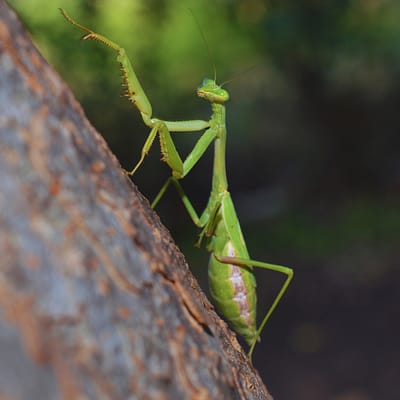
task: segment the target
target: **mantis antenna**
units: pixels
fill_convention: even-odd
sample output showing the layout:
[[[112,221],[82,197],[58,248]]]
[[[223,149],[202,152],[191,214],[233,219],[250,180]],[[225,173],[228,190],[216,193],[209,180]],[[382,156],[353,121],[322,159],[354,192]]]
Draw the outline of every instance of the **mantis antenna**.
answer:
[[[199,22],[192,10],[193,9],[188,8],[188,10],[192,16],[195,22],[200,33],[205,46],[206,47],[208,56],[210,61],[212,65],[214,77],[214,82],[216,82],[216,67],[214,58],[207,40]]]
[[[255,68],[258,65],[253,65],[239,72],[234,75],[229,79],[225,81],[219,85],[221,88],[225,85],[237,79],[244,74]]]

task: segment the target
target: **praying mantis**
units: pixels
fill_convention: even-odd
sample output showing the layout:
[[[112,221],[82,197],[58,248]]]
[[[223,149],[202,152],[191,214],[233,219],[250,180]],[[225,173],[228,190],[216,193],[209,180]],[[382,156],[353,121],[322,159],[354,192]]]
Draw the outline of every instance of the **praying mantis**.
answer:
[[[67,21],[84,32],[83,40],[92,40],[97,41],[113,49],[117,54],[117,61],[120,66],[127,97],[137,108],[144,122],[151,130],[143,146],[140,159],[131,171],[124,171],[132,176],[142,164],[157,136],[160,142],[162,160],[166,162],[172,171],[172,175],[162,187],[151,206],[155,207],[171,184],[175,187],[193,223],[201,229],[197,244],[200,246],[205,236],[207,240],[207,250],[211,253],[208,270],[210,292],[218,309],[237,333],[242,336],[249,346],[248,356],[251,360],[255,346],[266,324],[288,287],[293,277],[293,269],[286,267],[267,263],[251,259],[248,253],[240,225],[228,187],[225,162],[226,142],[225,104],[229,98],[229,93],[216,83],[215,79],[205,79],[197,89],[197,95],[210,103],[212,112],[209,120],[168,121],[152,117],[152,107],[123,48],[105,37],[81,25],[71,18],[64,10],[59,9]],[[212,188],[206,207],[199,216],[184,191],[179,181],[187,175],[200,159],[206,150],[214,142],[214,160],[212,178]],[[253,266],[281,273],[287,277],[259,326],[256,325],[256,282],[253,272]],[[182,161],[170,133],[195,132],[204,131],[187,157]]]

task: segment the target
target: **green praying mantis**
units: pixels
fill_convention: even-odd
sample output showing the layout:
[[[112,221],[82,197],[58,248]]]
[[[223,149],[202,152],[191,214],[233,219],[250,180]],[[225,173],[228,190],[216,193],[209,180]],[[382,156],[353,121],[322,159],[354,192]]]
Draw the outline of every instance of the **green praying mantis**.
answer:
[[[211,254],[208,271],[210,291],[218,309],[238,334],[242,336],[249,346],[248,356],[251,359],[256,344],[266,324],[292,280],[293,272],[291,268],[250,259],[228,187],[225,162],[226,142],[225,104],[229,98],[228,92],[216,83],[215,79],[205,79],[197,89],[197,95],[211,103],[212,114],[209,120],[168,121],[152,117],[152,107],[123,48],[105,37],[77,23],[61,8],[61,13],[68,22],[86,33],[81,39],[98,41],[114,50],[117,54],[117,60],[120,66],[127,97],[136,107],[140,113],[144,123],[151,129],[142,149],[140,159],[131,171],[125,171],[132,176],[141,165],[158,134],[163,159],[171,169],[172,175],[162,187],[151,206],[155,207],[171,184],[175,187],[189,215],[197,227],[201,228],[198,242],[199,246],[205,236],[208,240],[207,249]],[[187,175],[203,155],[206,150],[214,141],[214,160],[211,191],[207,205],[199,217],[179,181]],[[253,272],[253,266],[286,274],[286,279],[258,328],[256,324],[256,282]],[[204,131],[187,157],[182,161],[170,133],[193,132]]]

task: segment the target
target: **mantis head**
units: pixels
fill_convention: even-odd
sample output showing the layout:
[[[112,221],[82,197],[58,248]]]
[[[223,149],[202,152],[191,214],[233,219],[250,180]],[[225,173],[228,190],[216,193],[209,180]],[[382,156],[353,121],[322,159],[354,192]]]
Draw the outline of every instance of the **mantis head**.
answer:
[[[229,93],[218,85],[216,83],[213,79],[205,78],[202,83],[197,89],[197,96],[204,98],[212,103],[219,103],[221,104],[225,102],[229,99]]]

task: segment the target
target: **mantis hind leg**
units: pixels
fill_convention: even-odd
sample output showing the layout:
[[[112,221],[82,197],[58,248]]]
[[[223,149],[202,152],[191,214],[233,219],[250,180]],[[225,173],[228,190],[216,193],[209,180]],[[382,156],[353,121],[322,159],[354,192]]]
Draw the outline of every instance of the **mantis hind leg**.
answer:
[[[256,343],[267,322],[280,301],[283,295],[286,291],[293,277],[293,271],[291,268],[267,263],[249,259],[240,258],[224,256],[219,256],[215,255],[217,260],[223,263],[227,263],[239,266],[248,266],[257,267],[278,272],[286,275],[286,279],[272,304],[265,315],[261,323],[257,329],[255,336],[249,350],[248,355],[250,359],[251,359]]]

